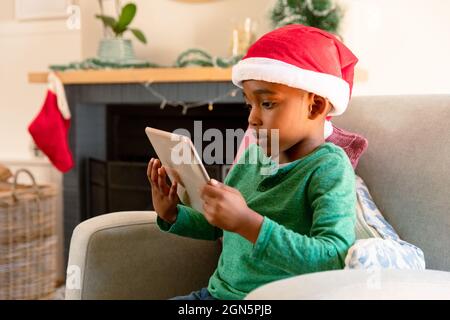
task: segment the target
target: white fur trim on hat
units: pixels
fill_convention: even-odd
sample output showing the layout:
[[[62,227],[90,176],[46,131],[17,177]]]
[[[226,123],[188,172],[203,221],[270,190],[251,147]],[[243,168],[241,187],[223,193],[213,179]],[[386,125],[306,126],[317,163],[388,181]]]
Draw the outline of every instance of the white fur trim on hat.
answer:
[[[338,77],[328,74],[307,70],[278,60],[267,58],[248,58],[241,61],[233,67],[232,74],[232,80],[235,85],[242,88],[242,82],[246,80],[259,80],[282,84],[317,94],[327,99],[332,103],[334,108],[328,115],[335,116],[342,114],[346,110],[349,100],[350,90],[349,85],[346,81]]]

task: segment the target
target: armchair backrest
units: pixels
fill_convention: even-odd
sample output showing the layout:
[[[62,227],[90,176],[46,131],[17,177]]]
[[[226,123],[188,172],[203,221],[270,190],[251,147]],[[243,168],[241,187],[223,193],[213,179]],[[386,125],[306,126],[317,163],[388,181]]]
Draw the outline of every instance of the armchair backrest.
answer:
[[[375,202],[385,217],[403,239],[419,247],[424,251],[427,268],[450,271],[450,256],[448,247],[450,243],[450,127],[450,95],[434,95],[424,96],[407,95],[403,96],[392,96],[354,97],[346,113],[333,119],[335,125],[354,132],[360,133],[368,139],[369,145],[366,153],[362,156],[356,171],[366,182]]]

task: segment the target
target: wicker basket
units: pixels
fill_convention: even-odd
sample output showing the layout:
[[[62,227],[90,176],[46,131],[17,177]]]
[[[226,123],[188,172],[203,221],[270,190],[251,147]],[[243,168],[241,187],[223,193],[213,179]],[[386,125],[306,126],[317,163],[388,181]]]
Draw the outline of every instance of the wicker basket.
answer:
[[[50,299],[55,290],[57,271],[56,199],[56,189],[52,186],[37,186],[34,178],[29,171],[23,169],[16,171],[13,184],[0,183],[0,300],[33,299]],[[23,173],[29,174],[33,183],[31,186],[17,185],[17,177]]]

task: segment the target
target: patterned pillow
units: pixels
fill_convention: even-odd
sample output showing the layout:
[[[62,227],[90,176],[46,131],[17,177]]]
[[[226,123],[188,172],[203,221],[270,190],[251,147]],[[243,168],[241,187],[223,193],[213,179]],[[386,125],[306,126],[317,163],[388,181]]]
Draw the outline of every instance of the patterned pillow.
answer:
[[[391,239],[372,238],[370,239],[357,240],[353,246],[349,250],[345,262],[345,269],[406,269],[425,270],[425,263],[422,251],[418,248],[404,241],[395,241]]]
[[[385,239],[400,240],[400,238],[394,229],[385,219],[377,207],[370,194],[367,186],[361,177],[356,175],[356,187],[358,207],[361,209],[360,213],[364,221],[374,236]]]
[[[374,202],[364,181],[356,175],[357,205],[356,242],[348,251],[345,261],[345,269],[391,268],[402,269],[425,269],[425,264],[424,255],[421,249],[401,239],[390,224],[384,218]]]

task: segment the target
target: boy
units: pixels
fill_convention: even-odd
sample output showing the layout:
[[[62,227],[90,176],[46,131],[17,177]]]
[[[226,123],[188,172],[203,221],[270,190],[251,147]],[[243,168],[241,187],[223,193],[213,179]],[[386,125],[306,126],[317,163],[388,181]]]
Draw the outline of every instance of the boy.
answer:
[[[347,250],[354,243],[355,202],[355,176],[349,160],[342,149],[324,140],[330,133],[327,117],[344,113],[350,98],[354,66],[358,59],[331,34],[318,29],[301,25],[289,25],[266,34],[251,47],[245,57],[233,69],[233,83],[242,88],[249,110],[249,127],[258,133],[266,128],[270,134],[272,129],[279,129],[278,150],[272,150],[269,143],[265,152],[258,145],[252,144],[241,158],[245,159],[251,152],[278,159],[281,165],[274,174],[261,175],[261,163],[249,164],[239,161],[230,171],[223,184],[213,180],[202,189],[204,214],[179,204],[176,194],[176,181],[170,188],[166,183],[166,173],[159,160],[151,159],[147,172],[151,183],[154,208],[158,215],[158,224],[162,230],[184,236],[200,239],[215,240],[223,236],[223,248],[216,271],[210,279],[208,287],[178,299],[242,299],[252,290],[267,283],[301,274],[343,268]]]

